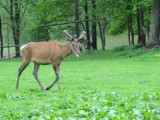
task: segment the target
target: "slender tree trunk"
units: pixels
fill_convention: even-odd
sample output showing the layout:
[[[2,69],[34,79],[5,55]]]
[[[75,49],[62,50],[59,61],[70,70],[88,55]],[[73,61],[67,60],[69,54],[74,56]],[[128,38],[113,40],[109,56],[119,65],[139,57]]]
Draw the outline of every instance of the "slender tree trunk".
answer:
[[[3,42],[2,29],[2,24],[1,15],[0,18],[0,47],[1,45],[0,52],[1,55],[0,56],[2,59],[3,55]]]
[[[46,27],[45,30],[46,37],[45,40],[46,41],[48,42],[49,38],[49,34],[48,27]]]
[[[159,31],[159,42],[160,40],[160,29]],[[159,29],[160,27],[160,22],[159,24]],[[160,15],[159,18],[160,20]]]
[[[130,34],[130,21],[128,17],[128,37],[129,47],[131,45]]]
[[[106,18],[102,20],[99,20],[98,24],[99,26],[100,31],[100,35],[102,46],[102,50],[105,50],[105,40],[106,42],[105,36],[106,30],[106,26],[107,22],[106,24]]]
[[[147,45],[146,44],[146,34],[145,30],[144,17],[144,8],[141,4],[141,6],[137,6],[137,22],[138,36],[138,43],[142,45],[143,46]],[[140,1],[141,0],[137,0],[137,5]]]
[[[20,46],[19,48],[20,42],[20,4],[18,0],[15,0],[15,29],[16,27],[15,32],[15,36],[14,41],[15,39],[15,45],[17,45],[16,48],[16,57],[19,57],[20,55]]]
[[[87,45],[87,49],[90,50],[91,49],[90,38],[90,32],[89,27],[89,23],[88,19],[89,21],[88,12],[88,4],[87,0],[86,0],[85,7],[85,17],[86,23],[85,21],[86,26],[87,40],[88,40]]]
[[[149,40],[147,44],[147,45],[151,46],[156,45],[160,43],[159,39],[160,25],[159,26],[160,22],[160,16],[159,18],[160,10],[160,0],[154,0],[153,3],[152,11],[151,16],[151,22],[150,27]]]
[[[137,25],[138,39],[138,43],[141,43],[141,30],[140,17],[140,8],[141,7],[137,6]],[[137,4],[141,1],[137,0]]]
[[[133,18],[132,13],[129,13],[128,18],[128,36],[129,46],[130,44],[134,45],[134,38],[133,25]],[[133,6],[132,5],[132,0],[128,0],[128,10],[131,11],[132,11]],[[130,42],[130,38],[131,36],[131,40]]]
[[[131,33],[131,37],[132,45],[134,45],[134,38],[133,25],[133,18],[131,14],[130,19],[130,25]]]
[[[106,28],[104,26],[102,29],[102,50],[105,50],[106,42]]]
[[[144,7],[143,6],[140,8],[141,12],[141,26],[142,24],[141,29],[141,43],[144,47],[146,44],[146,36],[145,31],[144,18]]]
[[[92,48],[93,50],[97,50],[97,37],[96,26],[96,22],[93,22],[92,25]]]
[[[14,10],[14,6],[13,8],[14,4],[13,0],[10,0],[10,15],[11,25],[13,36],[13,38],[16,46],[16,36],[17,38],[16,33],[16,27],[15,29],[16,25],[15,27],[15,21]],[[15,47],[15,50],[17,53],[16,48],[18,47]]]
[[[13,0],[10,0],[10,18],[12,26],[12,29],[14,41],[16,46],[15,49],[16,53],[16,57],[19,57],[20,55],[19,43],[20,39],[20,9],[19,2],[20,1],[16,0],[13,2]]]
[[[92,9],[93,8],[92,12],[93,16],[92,14],[93,18],[94,21],[92,23],[92,48],[93,50],[97,50],[97,37],[96,24],[96,15],[95,11],[96,9],[96,4],[95,0],[93,0],[91,1],[92,5]]]
[[[78,6],[78,0],[74,0],[75,8],[75,31],[77,36],[79,36],[79,19]]]

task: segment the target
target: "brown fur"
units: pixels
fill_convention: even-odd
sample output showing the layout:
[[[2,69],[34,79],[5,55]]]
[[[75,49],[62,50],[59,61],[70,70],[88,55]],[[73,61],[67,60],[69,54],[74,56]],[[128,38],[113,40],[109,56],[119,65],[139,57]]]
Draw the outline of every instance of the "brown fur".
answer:
[[[23,49],[22,47],[22,53],[23,61],[28,61],[28,62],[32,60],[34,62],[38,64],[51,64],[56,65],[61,63],[64,58],[72,53],[71,46],[70,48],[70,43],[66,45],[64,45],[56,41],[51,41],[53,42],[31,42],[27,44]]]

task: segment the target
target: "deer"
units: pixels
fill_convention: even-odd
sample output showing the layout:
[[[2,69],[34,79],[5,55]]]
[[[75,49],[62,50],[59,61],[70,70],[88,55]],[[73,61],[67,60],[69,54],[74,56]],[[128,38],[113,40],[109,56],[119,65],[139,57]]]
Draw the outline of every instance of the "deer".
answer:
[[[81,52],[80,47],[80,43],[85,43],[87,40],[85,31],[82,32],[79,37],[70,35],[65,29],[64,32],[64,39],[70,42],[66,44],[63,44],[57,41],[41,42],[30,42],[24,45],[20,48],[22,56],[22,63],[18,71],[16,86],[17,91],[19,88],[19,83],[20,77],[22,73],[32,60],[34,64],[34,66],[33,75],[36,80],[38,83],[42,91],[46,91],[52,88],[57,81],[58,81],[58,87],[59,91],[61,89],[60,82],[60,73],[59,75],[60,70],[60,66],[64,59],[65,58],[73,53],[75,54],[78,58]],[[55,73],[56,77],[55,79],[48,87],[44,88],[41,82],[38,77],[38,71],[40,67],[40,65],[48,65],[51,64]]]

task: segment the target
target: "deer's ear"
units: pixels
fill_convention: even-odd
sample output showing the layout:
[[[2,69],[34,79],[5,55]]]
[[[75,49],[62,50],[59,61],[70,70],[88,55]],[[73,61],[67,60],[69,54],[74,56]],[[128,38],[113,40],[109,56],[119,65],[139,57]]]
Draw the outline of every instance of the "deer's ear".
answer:
[[[64,38],[69,41],[72,41],[73,39],[73,38],[66,30],[62,31],[64,32]]]
[[[81,43],[86,43],[87,41],[86,32],[84,30],[80,35],[78,39],[77,40]]]

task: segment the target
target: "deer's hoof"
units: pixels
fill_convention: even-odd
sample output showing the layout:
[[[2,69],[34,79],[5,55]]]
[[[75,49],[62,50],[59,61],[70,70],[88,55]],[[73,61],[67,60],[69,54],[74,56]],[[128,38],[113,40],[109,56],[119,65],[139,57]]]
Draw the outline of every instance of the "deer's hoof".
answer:
[[[46,91],[50,89],[49,87],[46,87],[45,91],[46,89]]]
[[[47,91],[43,88],[41,88],[41,91],[43,92]]]

